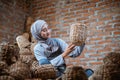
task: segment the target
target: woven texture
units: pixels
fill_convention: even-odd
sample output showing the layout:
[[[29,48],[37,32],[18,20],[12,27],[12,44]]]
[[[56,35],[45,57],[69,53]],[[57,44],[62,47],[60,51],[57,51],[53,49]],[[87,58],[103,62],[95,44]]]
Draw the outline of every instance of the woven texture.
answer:
[[[34,55],[20,55],[20,61],[22,61],[24,63],[28,64],[30,66],[33,62],[34,61],[36,60]]]
[[[82,67],[78,66],[71,66],[67,67],[67,68],[65,72],[66,73],[62,75],[62,80],[88,80],[84,70]]]
[[[16,80],[23,80],[27,78],[30,78],[31,74],[30,75],[30,70],[27,64],[20,62],[22,61],[17,61],[17,62],[10,66],[9,70],[10,76],[14,77]]]
[[[112,53],[110,53],[106,56],[105,57],[103,60],[104,63],[100,66],[97,68],[96,69],[94,72],[94,74],[88,79],[91,80],[120,80],[120,53],[110,52]]]
[[[0,80],[15,80],[13,77],[6,75],[2,76],[0,76]]]
[[[71,25],[70,32],[70,42],[75,44],[76,45],[80,46],[81,44],[82,46],[83,42],[84,44],[87,37],[87,26],[84,24],[79,23],[75,23]]]
[[[50,64],[42,65],[38,65],[38,62],[36,61],[35,60],[32,64],[31,69],[32,74],[32,78],[41,78],[43,80],[56,78],[56,71],[54,67]]]
[[[7,65],[10,65],[16,62],[19,58],[19,50],[18,46],[13,44],[14,45],[12,45],[8,43],[1,43],[0,46],[0,61],[4,61]]]

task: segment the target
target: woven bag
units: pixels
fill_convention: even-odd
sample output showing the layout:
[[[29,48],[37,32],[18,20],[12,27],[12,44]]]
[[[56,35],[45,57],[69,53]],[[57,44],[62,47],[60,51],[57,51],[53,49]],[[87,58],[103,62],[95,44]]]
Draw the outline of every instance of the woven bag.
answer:
[[[65,74],[62,75],[62,80],[89,80],[87,78],[87,74],[86,76],[84,69],[82,67],[78,66],[71,66],[67,67],[67,69],[65,70]]]
[[[70,32],[70,42],[78,46],[83,45],[81,44],[85,43],[85,41],[87,37],[87,26],[84,24],[79,23],[75,23],[71,25]]]
[[[56,78],[56,71],[54,67],[50,64],[40,65],[39,66],[37,61],[35,61],[32,63],[31,70],[32,74],[32,78],[41,78],[43,80],[49,79],[53,79]]]

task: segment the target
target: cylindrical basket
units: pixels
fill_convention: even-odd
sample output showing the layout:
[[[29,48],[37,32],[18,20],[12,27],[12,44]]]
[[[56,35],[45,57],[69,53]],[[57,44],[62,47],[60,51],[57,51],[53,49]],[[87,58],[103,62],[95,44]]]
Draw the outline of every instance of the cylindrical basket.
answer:
[[[82,67],[78,66],[69,66],[68,68],[67,66],[67,70],[66,68],[65,74],[62,75],[62,80],[89,80],[87,78],[87,74],[86,76],[84,69]]]
[[[85,43],[85,41],[87,37],[87,26],[84,24],[79,23],[75,23],[71,25],[70,32],[70,42],[78,46],[83,45],[81,44]]]
[[[38,64],[37,60],[36,62],[35,60],[32,64],[31,69],[32,74],[32,78],[41,78],[43,80],[49,79],[53,79],[56,78],[56,71],[54,67],[55,66],[50,65],[52,64],[39,65]]]

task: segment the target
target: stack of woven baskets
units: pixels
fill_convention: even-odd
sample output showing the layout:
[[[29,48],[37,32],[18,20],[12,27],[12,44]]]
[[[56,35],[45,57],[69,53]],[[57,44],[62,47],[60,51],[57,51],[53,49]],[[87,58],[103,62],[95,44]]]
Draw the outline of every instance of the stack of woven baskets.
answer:
[[[96,69],[94,74],[88,79],[91,80],[120,80],[120,53],[112,52],[108,54],[103,60],[104,64],[103,64]]]
[[[30,79],[33,80],[31,79],[36,80],[34,79],[41,80],[39,79],[44,80],[56,78],[56,71],[55,69],[52,65],[48,64],[50,65],[45,64],[47,65],[38,65],[38,63],[32,53],[30,56],[30,54],[28,55],[27,56],[28,52],[25,52],[21,54],[19,49],[20,48],[15,45],[13,45],[6,43],[5,44],[1,44],[0,47],[0,80],[23,80],[27,79],[28,80]],[[21,56],[22,54],[22,58]],[[34,57],[31,57],[32,56]]]

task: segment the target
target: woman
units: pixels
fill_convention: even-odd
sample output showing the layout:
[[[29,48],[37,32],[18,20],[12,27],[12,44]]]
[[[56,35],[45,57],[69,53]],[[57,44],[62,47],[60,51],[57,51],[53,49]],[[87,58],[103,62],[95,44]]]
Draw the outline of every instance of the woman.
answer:
[[[31,31],[32,35],[38,42],[36,46],[34,48],[34,54],[39,63],[39,65],[50,64],[52,64],[58,71],[57,77],[58,76],[60,76],[64,71],[66,67],[65,61],[64,60],[66,56],[75,57],[79,56],[81,53],[83,49],[85,44],[84,44],[81,46],[76,46],[73,44],[68,45],[67,43],[60,39],[56,38],[51,38],[49,37],[50,35],[47,22],[46,22],[43,20],[38,20],[34,22],[31,27]]]

